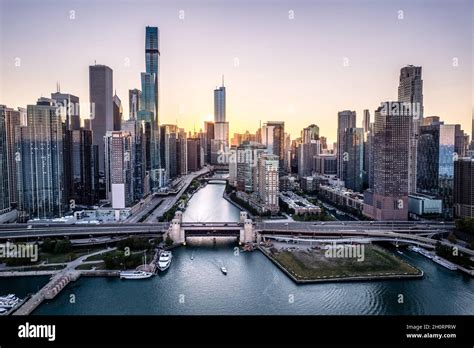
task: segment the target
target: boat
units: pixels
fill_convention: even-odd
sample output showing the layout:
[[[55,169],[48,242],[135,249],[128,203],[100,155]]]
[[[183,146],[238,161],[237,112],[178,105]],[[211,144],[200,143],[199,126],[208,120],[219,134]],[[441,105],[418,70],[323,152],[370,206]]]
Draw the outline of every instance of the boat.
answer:
[[[220,268],[222,273],[225,275],[227,275],[227,271],[226,267],[223,266]]]
[[[160,255],[158,262],[158,269],[161,271],[165,271],[170,266],[172,258],[172,252],[170,251],[163,251]]]
[[[434,258],[433,257],[427,250],[420,248],[421,249],[417,252],[420,254],[430,259]]]
[[[123,279],[143,279],[150,278],[154,274],[150,272],[140,271],[134,270],[136,271],[121,271],[120,274],[120,278]]]
[[[439,256],[434,256],[432,259],[433,261],[446,268],[450,270],[457,270],[458,268],[456,265],[448,261],[438,257]]]
[[[397,253],[401,254],[405,254],[403,252],[397,249],[397,251],[396,249]]]
[[[6,296],[0,296],[0,301],[8,300],[12,300],[17,298],[14,294],[10,294]]]

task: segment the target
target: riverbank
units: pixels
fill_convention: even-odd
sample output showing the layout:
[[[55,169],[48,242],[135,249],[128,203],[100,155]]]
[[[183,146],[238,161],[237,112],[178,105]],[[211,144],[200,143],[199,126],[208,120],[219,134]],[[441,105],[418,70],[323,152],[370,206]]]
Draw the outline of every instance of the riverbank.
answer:
[[[364,246],[363,252],[364,256],[362,260],[352,257],[327,257],[326,253],[327,249],[309,248],[286,248],[282,246],[278,247],[279,248],[259,246],[259,250],[296,283],[312,283],[327,282],[381,280],[394,279],[415,279],[423,277],[423,271],[411,265],[387,251],[375,245],[368,244]]]

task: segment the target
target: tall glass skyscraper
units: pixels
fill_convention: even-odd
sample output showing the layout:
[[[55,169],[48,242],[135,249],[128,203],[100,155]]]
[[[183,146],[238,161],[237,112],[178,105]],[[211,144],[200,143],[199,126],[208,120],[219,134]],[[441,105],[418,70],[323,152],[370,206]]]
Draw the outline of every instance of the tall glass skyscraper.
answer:
[[[347,155],[347,160],[343,161],[343,179],[346,187],[354,191],[362,192],[363,186],[363,158],[364,132],[363,128],[346,128],[344,136],[344,151]]]
[[[57,110],[53,100],[46,98],[40,98],[36,105],[27,105],[27,126],[20,127],[16,143],[17,151],[16,157],[19,194],[19,217],[22,221],[34,218],[52,218],[64,216],[66,199],[64,189],[65,179],[64,175],[63,140],[63,126],[60,114]]]
[[[152,27],[146,26],[145,51],[145,59],[146,71],[141,73],[142,95],[141,93],[140,110],[137,116],[139,121],[149,123],[144,127],[150,130],[145,134],[148,138],[144,141],[150,145],[146,155],[147,171],[149,172],[151,183],[150,183],[152,191],[156,191],[162,184],[162,177],[160,161],[159,122],[159,59],[160,55],[159,46],[159,31],[157,27]]]
[[[443,208],[446,215],[451,216],[453,212],[454,166],[454,162],[461,149],[456,149],[456,138],[462,136],[463,132],[459,125],[446,125],[442,122],[437,121],[427,125],[421,126],[419,130],[419,135],[417,161],[417,186],[418,192],[433,195],[443,199]]]
[[[409,163],[409,193],[417,193],[417,153],[419,134],[419,128],[422,123],[423,117],[423,92],[422,67],[410,65],[407,66],[402,68],[400,72],[400,75],[398,91],[398,101],[406,104],[410,104],[413,116],[413,122],[412,133],[409,140],[410,144]]]
[[[0,174],[0,214],[1,214],[10,210],[10,197],[9,192],[8,169],[7,165],[8,165],[7,155],[8,151],[7,142],[7,134],[5,118],[6,112],[6,107],[0,106]]]
[[[348,157],[344,155],[345,144],[344,142],[345,136],[345,130],[348,128],[356,128],[356,111],[345,110],[338,113],[337,150],[337,170],[338,176],[342,181],[344,174],[343,176],[344,166],[344,159]]]

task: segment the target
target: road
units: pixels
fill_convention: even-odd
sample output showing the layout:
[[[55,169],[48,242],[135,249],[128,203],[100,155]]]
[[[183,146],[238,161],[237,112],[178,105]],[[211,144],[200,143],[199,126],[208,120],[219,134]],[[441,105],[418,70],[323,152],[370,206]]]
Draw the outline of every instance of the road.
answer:
[[[175,195],[162,198],[161,204],[145,219],[145,222],[152,223],[158,221],[159,217],[163,216],[165,212],[172,208],[174,205],[180,198],[189,186],[194,179],[210,172],[209,168],[205,167],[199,171],[189,174],[185,177],[183,179],[181,183],[181,188],[177,194]]]

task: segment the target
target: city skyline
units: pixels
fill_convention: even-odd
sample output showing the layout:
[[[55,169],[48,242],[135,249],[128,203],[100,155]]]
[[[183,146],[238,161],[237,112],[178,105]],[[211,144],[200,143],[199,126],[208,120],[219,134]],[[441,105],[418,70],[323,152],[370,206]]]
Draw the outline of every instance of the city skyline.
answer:
[[[103,1],[90,8],[87,3],[71,2],[59,3],[53,2],[55,11],[48,11],[48,1],[39,8],[33,1],[2,1],[1,35],[2,41],[2,79],[0,97],[2,103],[14,108],[33,104],[37,98],[55,92],[57,81],[61,84],[62,92],[78,96],[82,103],[88,102],[88,68],[96,62],[111,67],[114,75],[114,89],[122,100],[127,100],[128,90],[141,87],[140,72],[145,70],[143,55],[144,40],[143,31],[147,25],[157,25],[160,31],[161,74],[160,89],[160,124],[177,124],[187,130],[204,128],[204,122],[213,120],[212,90],[220,85],[221,76],[225,75],[227,91],[227,118],[231,133],[257,130],[260,121],[285,121],[285,128],[295,139],[302,128],[315,122],[332,143],[336,138],[338,111],[349,109],[357,112],[357,127],[362,123],[362,110],[369,109],[372,114],[382,100],[396,100],[398,75],[402,67],[411,64],[423,67],[424,116],[438,115],[448,123],[460,123],[469,134],[472,114],[472,84],[471,50],[469,2],[460,0],[449,6],[445,1],[424,1],[438,5],[422,10],[422,6],[401,1],[400,6],[377,4],[361,13],[356,6],[344,0],[338,3],[353,9],[356,20],[348,20],[346,11],[334,15],[339,7],[322,2],[310,3],[278,1],[271,10],[259,3],[252,7],[253,11],[245,13],[248,26],[238,27],[238,18],[247,7],[245,1],[240,4],[208,2],[197,6],[189,2],[175,4],[165,1],[153,3],[139,1],[140,7],[128,2],[120,2],[110,10],[106,18],[102,10],[112,2]],[[13,19],[23,6],[34,7],[39,10],[24,12],[26,27],[20,27]],[[63,30],[55,36],[46,35],[52,28],[47,16],[53,16]],[[376,37],[363,34],[378,22],[387,24]],[[328,23],[324,15],[344,20],[347,25],[344,30],[334,27],[335,23]],[[434,18],[457,14],[455,21],[444,18],[440,24]],[[389,43],[380,49],[380,36],[385,33]],[[274,37],[271,29],[280,26],[281,34]],[[42,26],[31,30],[38,18],[42,19]],[[80,33],[74,23],[84,23],[86,17],[89,26],[80,25]],[[387,55],[391,47],[401,47],[392,55]],[[124,103],[124,115],[129,116],[129,104]],[[278,43],[290,49],[277,52]],[[265,29],[258,23],[263,17],[266,24]],[[88,108],[81,108],[83,119]],[[303,28],[309,35],[301,38]],[[367,38],[355,40],[354,35]],[[202,54],[199,46],[207,48]],[[209,37],[218,27],[219,32]],[[255,32],[255,41],[249,34]],[[102,26],[104,20],[111,25]]]

